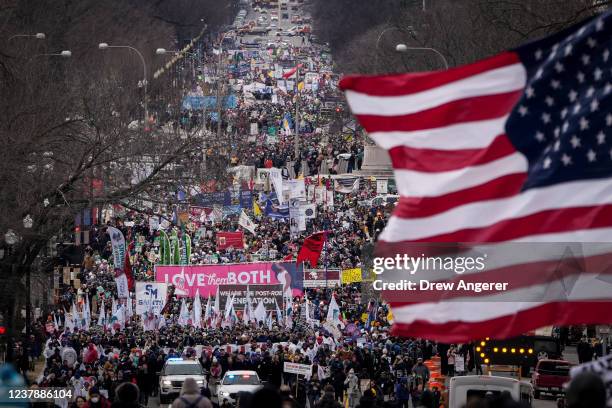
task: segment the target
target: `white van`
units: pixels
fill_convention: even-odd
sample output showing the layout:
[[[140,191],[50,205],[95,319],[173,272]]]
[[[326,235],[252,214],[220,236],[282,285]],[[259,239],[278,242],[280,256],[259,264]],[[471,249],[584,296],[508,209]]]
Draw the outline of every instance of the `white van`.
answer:
[[[508,391],[513,399],[527,404],[531,406],[533,398],[533,386],[528,382],[518,380],[518,379],[494,376],[461,376],[451,378],[449,389],[449,408],[462,408],[471,397],[484,397],[488,394],[496,395]]]

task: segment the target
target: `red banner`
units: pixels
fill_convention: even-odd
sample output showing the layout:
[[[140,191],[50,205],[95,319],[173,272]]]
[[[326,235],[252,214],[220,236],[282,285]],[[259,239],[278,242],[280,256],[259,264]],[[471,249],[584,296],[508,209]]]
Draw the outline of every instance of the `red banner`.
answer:
[[[223,250],[232,247],[236,249],[244,249],[244,233],[241,231],[237,232],[218,232],[216,235],[216,242],[218,250]]]
[[[301,249],[300,250],[297,257],[297,263],[299,264],[302,262],[308,261],[313,268],[316,267],[326,238],[326,232],[320,232],[313,234],[305,239]]]

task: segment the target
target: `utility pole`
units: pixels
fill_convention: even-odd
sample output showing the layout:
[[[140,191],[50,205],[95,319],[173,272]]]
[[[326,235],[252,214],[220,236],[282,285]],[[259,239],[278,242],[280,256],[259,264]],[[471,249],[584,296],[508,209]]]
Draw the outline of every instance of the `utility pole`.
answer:
[[[221,140],[221,122],[222,120],[221,115],[222,111],[221,94],[221,89],[222,85],[221,80],[221,62],[222,48],[220,45],[219,52],[219,58],[217,66],[217,88],[216,92],[217,112],[217,141]]]
[[[201,125],[202,129],[203,151],[202,170],[205,172],[207,169],[207,138],[208,136],[206,126],[207,122],[206,113],[206,97],[203,93],[202,116],[202,123]],[[200,69],[202,77],[204,77],[204,65],[205,51],[201,44],[200,47]]]
[[[294,147],[294,152],[295,160],[298,161],[300,160],[299,153],[300,149],[299,144],[299,89],[299,74],[300,68],[298,64],[296,74],[296,83],[295,106],[295,124]],[[302,164],[298,162],[299,166]]]

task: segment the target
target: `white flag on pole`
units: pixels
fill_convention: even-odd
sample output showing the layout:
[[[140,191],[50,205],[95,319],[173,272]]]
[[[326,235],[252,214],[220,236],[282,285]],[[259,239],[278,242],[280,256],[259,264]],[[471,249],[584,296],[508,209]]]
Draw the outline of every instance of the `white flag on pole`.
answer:
[[[255,310],[254,315],[255,318],[258,324],[260,322],[265,322],[266,318],[266,312],[265,307],[263,303],[264,302],[260,300]]]
[[[332,300],[330,302],[327,316],[326,321],[334,323],[334,325],[339,324],[343,327],[345,327],[340,318],[341,314],[341,312],[339,306],[336,301],[335,296],[332,296]]]
[[[203,327],[202,326],[202,307],[200,298],[199,293],[199,289],[196,289],[196,293],[195,298],[193,304],[193,323],[194,327],[199,328]]]
[[[75,328],[78,329],[82,329],[83,327],[81,317],[81,315],[73,300],[71,313],[73,318]]]
[[[282,325],[283,320],[282,316],[283,316],[280,308],[275,298],[276,312],[277,316],[277,323],[280,325]]]
[[[91,313],[90,306],[87,294],[85,297],[85,301],[83,307],[83,322],[84,328],[85,330],[89,330],[91,322]]]
[[[64,326],[66,330],[67,328],[70,332],[74,331],[75,326],[74,322],[74,318],[72,314],[72,312],[67,312],[64,307],[64,315],[65,319]]]
[[[258,226],[258,225],[253,222],[244,211],[243,209],[242,211],[239,218],[239,225],[250,232],[254,235],[256,235],[255,230]]]
[[[217,288],[214,305],[213,310],[213,327],[216,327],[218,323],[218,320],[220,316],[220,297],[219,286],[217,286]]]
[[[184,327],[188,325],[191,316],[186,304],[185,299],[186,298],[183,298],[181,304],[178,321],[177,322],[179,325]]]
[[[204,317],[205,324],[207,325],[209,324],[209,320],[211,317],[211,298],[209,294],[208,299],[206,306]]]
[[[233,308],[234,297],[232,294],[232,297],[228,298],[225,305],[224,315],[224,319],[227,320],[229,320],[231,313],[232,308]]]

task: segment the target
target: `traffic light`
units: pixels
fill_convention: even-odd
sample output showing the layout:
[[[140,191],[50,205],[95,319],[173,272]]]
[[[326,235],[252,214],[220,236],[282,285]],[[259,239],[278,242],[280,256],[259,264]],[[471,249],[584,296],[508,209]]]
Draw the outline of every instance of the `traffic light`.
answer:
[[[4,326],[0,326],[0,336],[5,335],[6,333],[6,327]]]

